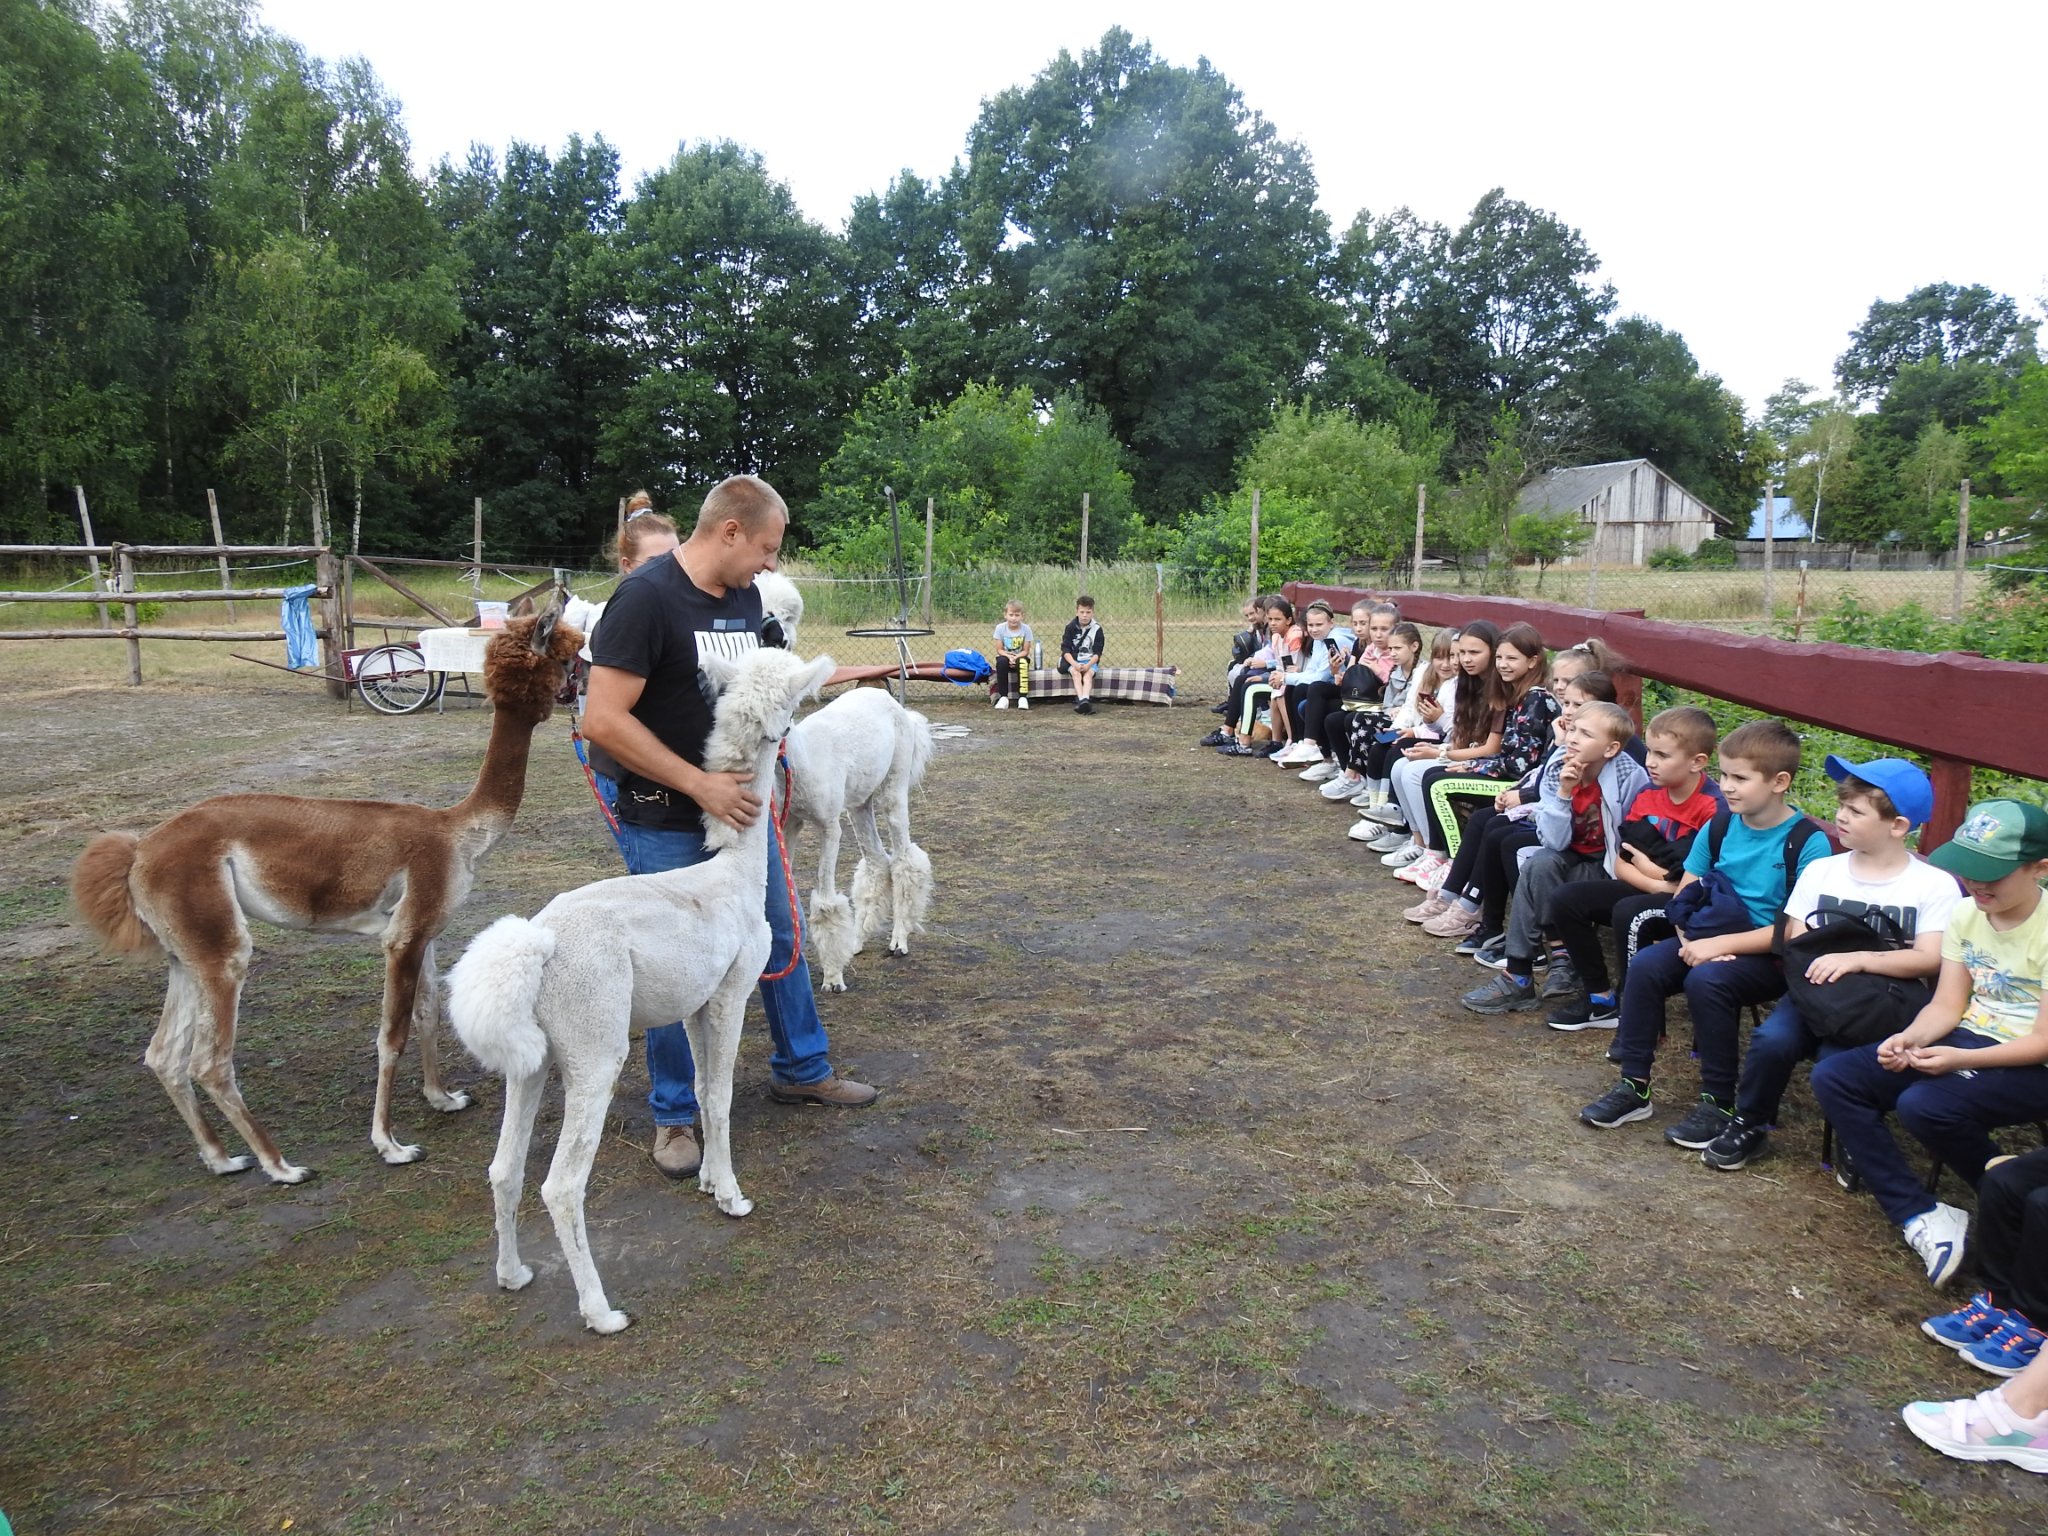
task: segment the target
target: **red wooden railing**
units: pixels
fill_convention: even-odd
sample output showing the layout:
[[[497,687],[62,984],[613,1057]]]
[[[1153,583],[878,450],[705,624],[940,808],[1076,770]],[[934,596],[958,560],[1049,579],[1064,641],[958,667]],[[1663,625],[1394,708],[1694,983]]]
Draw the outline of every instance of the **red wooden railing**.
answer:
[[[1640,675],[1790,718],[1926,755],[1937,808],[1918,845],[1924,852],[1949,838],[1967,808],[1973,764],[2031,778],[2048,778],[2048,666],[1996,661],[1965,653],[1921,654],[1731,634],[1703,627],[1648,620],[1641,613],[1600,611],[1519,599],[1416,592],[1368,592],[1353,588],[1291,583],[1283,590],[1297,604],[1323,598],[1342,612],[1361,596],[1395,601],[1405,617],[1432,627],[1483,618],[1501,626],[1526,621],[1555,649],[1595,635],[1619,652]]]

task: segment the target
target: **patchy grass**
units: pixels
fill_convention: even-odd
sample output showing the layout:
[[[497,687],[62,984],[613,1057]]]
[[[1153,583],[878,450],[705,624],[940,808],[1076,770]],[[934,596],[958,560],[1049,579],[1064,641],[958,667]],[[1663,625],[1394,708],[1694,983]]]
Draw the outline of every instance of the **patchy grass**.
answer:
[[[238,1059],[248,1101],[316,1180],[292,1189],[206,1175],[140,1056],[162,995],[160,966],[100,958],[61,912],[64,871],[91,830],[148,823],[207,793],[254,788],[453,799],[482,752],[481,710],[397,719],[343,712],[306,685],[250,673],[136,691],[9,679],[0,766],[0,975],[14,1004],[0,1059],[0,1506],[29,1531],[733,1531],[1866,1532],[1997,1533],[2048,1525],[2048,1490],[2013,1470],[1946,1463],[1904,1434],[1897,1404],[1985,1384],[1914,1328],[1935,1300],[1873,1210],[1818,1169],[1812,1104],[1795,1095],[1773,1159],[1719,1176],[1640,1126],[1605,1136],[1572,1120],[1607,1077],[1603,1041],[1461,1014],[1454,997],[1479,974],[1398,920],[1402,887],[1340,836],[1348,817],[1279,771],[1192,748],[1212,717],[1188,708],[994,714],[934,688],[919,703],[974,734],[942,742],[915,816],[940,882],[931,925],[908,957],[861,956],[848,994],[821,999],[839,1067],[885,1087],[874,1109],[853,1115],[770,1105],[758,1013],[744,1045],[734,1147],[756,1215],[736,1223],[647,1166],[643,1071],[630,1065],[591,1184],[591,1235],[627,1333],[585,1335],[544,1214],[528,1199],[529,1290],[495,1289],[485,1180],[501,1094],[470,1067],[481,1109],[435,1115],[405,1070],[398,1126],[429,1158],[388,1169],[367,1146],[378,967],[367,943],[261,932]],[[616,868],[557,723],[543,729],[519,826],[450,930],[450,953],[489,919]],[[1674,1106],[1690,1088],[1678,1048],[1661,1084]]]

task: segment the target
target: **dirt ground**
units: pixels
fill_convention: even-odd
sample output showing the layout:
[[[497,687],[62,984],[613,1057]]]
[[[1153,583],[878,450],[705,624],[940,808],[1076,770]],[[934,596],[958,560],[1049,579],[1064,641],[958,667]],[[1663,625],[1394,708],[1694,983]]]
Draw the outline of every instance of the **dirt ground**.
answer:
[[[644,1068],[629,1064],[590,1191],[593,1244],[625,1334],[586,1335],[535,1187],[552,1137],[544,1110],[522,1239],[539,1278],[516,1296],[494,1286],[487,1184],[501,1089],[448,1045],[480,1107],[442,1117],[404,1067],[397,1128],[427,1159],[387,1168],[367,1143],[379,959],[372,943],[260,931],[238,1054],[245,1095],[291,1157],[319,1171],[297,1188],[209,1175],[140,1057],[161,1000],[162,964],[102,958],[66,914],[67,867],[93,830],[146,825],[206,794],[254,789],[451,802],[473,777],[486,733],[482,709],[385,719],[271,674],[172,676],[139,690],[63,681],[0,656],[0,981],[14,1000],[0,1048],[0,1504],[22,1532],[1699,1532],[2018,1532],[2048,1529],[2048,1486],[2013,1469],[1950,1463],[1905,1434],[1897,1405],[1989,1385],[1915,1328],[1937,1301],[1866,1198],[1844,1195],[1817,1162],[1817,1120],[1801,1089],[1770,1160],[1718,1175],[1656,1134],[1693,1090],[1679,1023],[1655,1122],[1600,1134],[1573,1116],[1606,1082],[1605,1038],[1462,1014],[1454,998],[1483,974],[1399,920],[1410,893],[1341,833],[1350,818],[1271,766],[1196,749],[1213,718],[1198,706],[994,713],[951,690],[926,689],[920,707],[971,734],[942,741],[914,815],[938,876],[931,924],[907,957],[861,956],[849,992],[820,1000],[839,1068],[885,1090],[864,1113],[770,1104],[758,1008],[743,1047],[734,1150],[755,1214],[736,1222],[648,1165]],[[542,729],[519,823],[450,929],[444,960],[488,920],[618,868],[557,721]]]

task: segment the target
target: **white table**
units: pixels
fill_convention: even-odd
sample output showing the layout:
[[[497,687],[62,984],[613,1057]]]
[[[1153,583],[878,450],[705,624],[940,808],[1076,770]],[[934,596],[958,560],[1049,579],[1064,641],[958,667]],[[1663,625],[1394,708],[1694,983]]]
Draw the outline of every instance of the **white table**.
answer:
[[[434,672],[482,675],[490,641],[504,631],[459,627],[422,630],[418,637],[424,668]],[[436,699],[437,713],[442,709],[442,699]]]

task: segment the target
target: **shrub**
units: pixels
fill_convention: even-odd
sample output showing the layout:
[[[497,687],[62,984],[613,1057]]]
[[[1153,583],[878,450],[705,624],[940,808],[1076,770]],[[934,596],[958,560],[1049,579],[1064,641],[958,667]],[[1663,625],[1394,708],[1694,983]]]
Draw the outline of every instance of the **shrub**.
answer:
[[[1716,537],[1703,540],[1693,553],[1691,559],[1694,567],[1708,569],[1734,569],[1737,564],[1737,554],[1734,544],[1728,540]]]
[[[1657,570],[1678,570],[1691,569],[1694,563],[1691,555],[1676,547],[1665,547],[1654,551],[1648,556],[1647,564],[1649,568]]]

